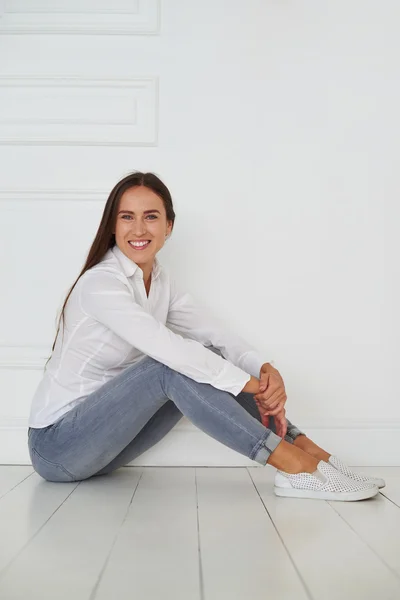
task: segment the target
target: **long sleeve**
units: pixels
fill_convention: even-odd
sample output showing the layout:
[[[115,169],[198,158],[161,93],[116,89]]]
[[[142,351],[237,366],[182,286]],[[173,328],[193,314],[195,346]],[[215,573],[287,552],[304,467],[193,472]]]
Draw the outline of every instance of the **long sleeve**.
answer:
[[[262,364],[271,361],[263,360],[256,350],[240,336],[227,330],[217,318],[212,315],[203,307],[198,304],[189,293],[179,291],[176,282],[171,279],[171,295],[170,306],[166,325],[177,332],[197,341],[206,346],[213,346],[219,350],[225,358],[238,367],[253,376],[259,378]]]
[[[206,383],[237,396],[250,379],[248,373],[204,347],[201,343],[184,337],[172,331],[146,311],[142,306],[135,301],[127,286],[110,272],[89,272],[80,279],[80,305],[84,314],[97,320],[141,352],[200,383]]]

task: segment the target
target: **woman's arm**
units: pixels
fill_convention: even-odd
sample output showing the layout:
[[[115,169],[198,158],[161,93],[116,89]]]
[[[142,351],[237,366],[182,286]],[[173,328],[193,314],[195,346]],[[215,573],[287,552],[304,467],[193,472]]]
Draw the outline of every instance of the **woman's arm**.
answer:
[[[242,391],[249,379],[249,374],[235,365],[207,349],[203,345],[192,339],[185,339],[180,335],[173,332],[136,303],[126,285],[111,272],[101,271],[88,271],[80,279],[77,285],[81,309],[83,313],[97,320],[133,346],[145,354],[200,383],[208,383],[219,389],[230,392],[235,396]]]
[[[233,364],[250,374],[255,378],[259,378],[261,367],[265,364],[272,362],[268,360],[263,360],[256,350],[245,340],[237,334],[229,330],[203,306],[196,302],[191,294],[180,291],[175,281],[171,278],[171,294],[169,311],[166,325],[180,334],[195,340],[206,346],[212,346],[219,350],[223,356]],[[254,388],[254,382],[250,387]],[[254,393],[259,392],[257,388]]]
[[[251,376],[249,381],[246,384],[242,391],[243,392],[245,392],[253,394],[258,394],[260,386],[260,381],[257,377]]]

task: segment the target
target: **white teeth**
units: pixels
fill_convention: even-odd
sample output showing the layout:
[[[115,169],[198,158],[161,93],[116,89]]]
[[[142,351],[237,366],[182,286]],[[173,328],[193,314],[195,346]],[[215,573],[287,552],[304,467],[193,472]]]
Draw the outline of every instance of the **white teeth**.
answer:
[[[129,242],[132,246],[136,246],[141,247],[146,245],[150,242],[149,241],[146,241],[142,242]]]

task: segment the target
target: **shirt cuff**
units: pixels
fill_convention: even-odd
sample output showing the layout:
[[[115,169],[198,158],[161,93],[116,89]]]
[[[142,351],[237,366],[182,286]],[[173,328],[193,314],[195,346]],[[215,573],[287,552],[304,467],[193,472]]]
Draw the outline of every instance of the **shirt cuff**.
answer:
[[[269,363],[273,365],[273,360],[268,360],[262,359],[260,355],[255,351],[250,351],[243,355],[240,360],[240,367],[245,371],[251,375],[259,379],[261,366],[265,363]]]
[[[239,367],[236,366],[223,358],[224,364],[223,368],[214,379],[212,383],[213,386],[236,396],[242,391],[245,386],[250,380],[250,375]]]
[[[230,385],[229,393],[230,393],[236,397],[238,394],[242,392],[245,386],[250,380],[250,375],[246,372],[240,383]]]

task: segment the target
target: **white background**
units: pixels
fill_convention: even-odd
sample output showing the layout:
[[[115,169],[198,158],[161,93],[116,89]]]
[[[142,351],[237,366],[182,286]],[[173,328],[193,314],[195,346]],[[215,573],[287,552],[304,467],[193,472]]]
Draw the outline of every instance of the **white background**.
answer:
[[[397,380],[399,357],[399,206],[400,6],[396,0],[280,1],[276,0],[130,1],[11,0],[0,2],[0,228],[1,251],[0,350],[0,463],[29,462],[26,444],[26,425],[30,402],[54,338],[56,317],[68,290],[81,269],[94,236],[109,191],[119,179],[133,169],[155,171],[171,189],[177,216],[174,233],[158,257],[183,285],[276,364],[286,382],[288,416],[328,450],[355,464],[399,464],[400,407]],[[214,441],[183,419],[173,432],[133,464],[256,464]]]

